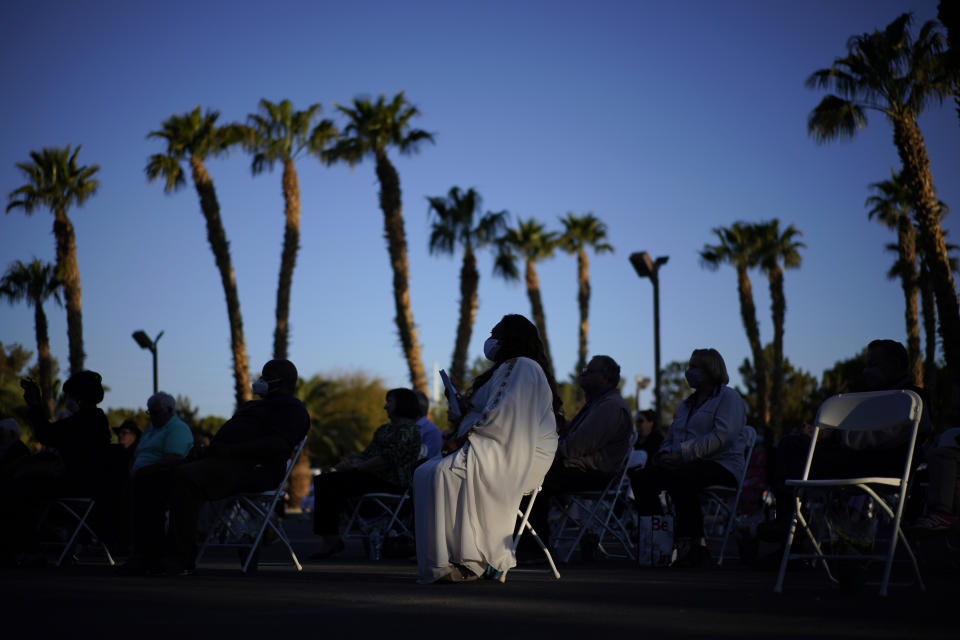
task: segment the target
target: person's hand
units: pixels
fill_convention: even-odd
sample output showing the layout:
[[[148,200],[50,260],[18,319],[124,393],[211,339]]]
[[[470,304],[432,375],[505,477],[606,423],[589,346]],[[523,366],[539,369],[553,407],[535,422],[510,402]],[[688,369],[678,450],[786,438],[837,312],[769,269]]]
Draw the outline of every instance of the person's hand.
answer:
[[[674,469],[680,466],[682,462],[682,456],[680,453],[668,452],[660,452],[655,459],[656,466],[666,469]]]
[[[24,400],[29,407],[39,406],[42,402],[40,389],[36,383],[31,378],[24,378],[19,382],[24,392]]]

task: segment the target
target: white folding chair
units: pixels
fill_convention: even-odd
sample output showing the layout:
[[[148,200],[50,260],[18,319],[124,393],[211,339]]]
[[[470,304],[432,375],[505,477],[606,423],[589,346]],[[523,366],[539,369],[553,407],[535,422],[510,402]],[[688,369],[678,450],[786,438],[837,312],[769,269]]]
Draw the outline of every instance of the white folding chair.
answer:
[[[55,499],[54,504],[58,505],[69,514],[75,522],[72,532],[68,540],[62,543],[48,543],[52,545],[62,545],[63,549],[55,565],[59,568],[68,555],[73,549],[79,535],[84,529],[91,537],[92,542],[99,545],[102,549],[109,565],[114,566],[115,562],[106,544],[97,535],[88,523],[88,519],[95,506],[95,499],[88,497],[71,497]]]
[[[302,567],[293,549],[278,513],[278,504],[286,495],[284,489],[292,469],[300,455],[306,442],[305,437],[295,448],[287,462],[286,471],[276,489],[267,491],[243,493],[232,496],[219,503],[206,536],[196,555],[196,563],[199,563],[207,548],[212,547],[230,547],[247,550],[241,569],[246,574],[255,559],[257,566],[293,565],[301,572]],[[288,563],[259,562],[259,549],[268,527],[285,546],[292,561]]]
[[[368,540],[372,559],[379,559],[383,541],[386,536],[405,536],[412,540],[414,536],[407,522],[401,516],[401,511],[411,498],[410,488],[401,493],[373,492],[359,496],[349,519],[343,530],[342,538],[356,538]]]
[[[735,526],[737,509],[755,444],[757,435],[755,429],[749,425],[744,427],[745,445],[744,451],[745,465],[735,487],[716,485],[705,487],[701,492],[704,514],[704,530],[706,539],[711,542],[721,542],[720,550],[717,562],[718,567],[722,565],[726,548],[731,532]],[[733,495],[733,502],[729,502],[729,497]]]
[[[520,540],[524,533],[529,533],[534,539],[544,554],[554,578],[560,580],[560,575],[554,561],[551,553],[549,549],[539,536],[529,521],[536,498],[542,490],[542,486],[539,486],[529,493],[526,508],[522,510],[518,507],[517,511],[517,515],[520,519],[512,539],[512,551],[515,555]],[[506,571],[495,576],[501,583],[506,581]]]
[[[821,562],[831,583],[838,583],[830,569],[827,559],[885,560],[885,564],[880,589],[880,596],[886,596],[894,555],[900,539],[912,563],[915,576],[921,590],[925,589],[916,558],[902,530],[901,523],[911,472],[911,466],[922,409],[922,401],[916,393],[908,390],[894,390],[862,393],[840,394],[827,399],[821,406],[818,412],[802,476],[799,480],[787,480],[786,485],[794,487],[794,511],[774,591],[781,593],[788,561],[795,558],[811,558]],[[892,523],[888,553],[858,555],[826,553],[803,515],[804,499],[811,490],[826,490],[839,487],[853,488],[864,493],[879,513],[886,514]],[[809,479],[810,472],[821,430],[826,429],[851,432],[889,429],[904,426],[911,428],[903,473],[898,477],[885,477],[877,476],[830,479]],[[815,553],[793,553],[791,549],[798,521],[806,535]],[[894,496],[897,503],[892,507],[878,492]]]
[[[563,494],[568,501],[562,508],[559,521],[554,530],[553,545],[555,549],[559,549],[565,541],[570,539],[571,543],[561,561],[567,563],[587,532],[594,531],[598,538],[597,549],[604,557],[625,557],[635,559],[634,545],[624,517],[625,512],[633,508],[626,496],[630,489],[630,483],[627,473],[637,434],[632,432],[629,439],[629,445],[618,470],[603,490],[581,491]],[[615,554],[608,550],[604,542],[611,539],[623,548],[623,554]]]

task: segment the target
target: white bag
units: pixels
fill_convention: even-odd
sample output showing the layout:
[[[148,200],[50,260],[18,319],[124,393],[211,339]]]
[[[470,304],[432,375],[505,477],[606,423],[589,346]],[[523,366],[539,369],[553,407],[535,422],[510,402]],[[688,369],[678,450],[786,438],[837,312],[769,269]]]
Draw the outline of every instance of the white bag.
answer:
[[[674,539],[673,515],[654,515],[650,516],[638,516],[638,561],[641,566],[650,566],[657,567],[668,566],[672,563],[674,551],[673,547]]]

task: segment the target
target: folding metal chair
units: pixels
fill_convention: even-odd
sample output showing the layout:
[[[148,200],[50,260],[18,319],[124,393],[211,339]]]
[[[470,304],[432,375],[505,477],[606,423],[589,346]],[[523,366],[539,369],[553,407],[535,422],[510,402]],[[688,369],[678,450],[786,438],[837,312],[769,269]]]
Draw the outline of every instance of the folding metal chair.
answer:
[[[242,573],[247,573],[251,564],[256,560],[256,566],[284,566],[292,564],[301,572],[302,567],[293,549],[278,512],[278,505],[285,495],[284,489],[292,469],[300,455],[306,442],[306,437],[295,447],[287,464],[286,471],[276,489],[267,491],[243,493],[232,496],[220,502],[215,511],[211,526],[196,556],[196,563],[199,563],[208,547],[230,547],[247,550],[241,567]],[[285,546],[292,562],[283,563],[259,562],[259,550],[268,527]]]
[[[409,525],[401,516],[401,510],[410,500],[410,488],[401,493],[375,492],[364,494],[359,497],[342,534],[341,538],[358,538],[367,540],[370,547],[371,559],[379,559],[384,538],[392,535],[409,537],[412,541],[414,535]]]
[[[573,540],[560,561],[567,563],[585,535],[588,531],[595,531],[598,538],[597,549],[604,557],[625,557],[635,559],[634,547],[624,516],[633,506],[627,498],[630,487],[630,483],[627,473],[637,434],[632,432],[629,439],[629,445],[618,470],[603,490],[581,491],[563,494],[568,501],[562,508],[562,513],[555,530],[553,545],[555,549],[559,549],[563,541]],[[611,553],[603,543],[610,538],[624,549],[624,555]]]
[[[522,511],[518,506],[517,515],[520,519],[512,539],[512,551],[515,555],[520,540],[524,533],[529,533],[534,539],[544,554],[554,578],[559,580],[560,576],[551,553],[549,549],[539,536],[529,521],[536,498],[542,490],[542,486],[539,486],[528,494],[525,494],[529,497],[526,508]],[[507,572],[503,572],[496,575],[496,579],[501,582],[505,582]]]
[[[736,488],[722,485],[714,485],[704,488],[701,493],[705,517],[704,522],[705,536],[709,542],[721,542],[717,565],[721,567],[724,557],[725,551],[731,532],[734,528],[740,498],[755,444],[757,435],[755,429],[750,426],[745,426],[744,433],[746,442],[744,451],[745,463],[742,474],[738,477]],[[733,501],[729,502],[730,495],[734,496]]]
[[[898,540],[902,540],[903,546],[911,560],[915,576],[921,590],[925,589],[916,558],[902,530],[901,523],[911,472],[911,466],[922,409],[922,401],[916,393],[908,390],[895,390],[863,393],[840,394],[827,399],[819,408],[801,480],[786,480],[787,485],[794,487],[794,511],[774,591],[780,594],[789,560],[796,558],[811,558],[821,562],[829,580],[835,584],[839,582],[830,570],[827,559],[885,560],[880,596],[886,596],[893,561]],[[884,554],[866,554],[860,555],[825,553],[820,539],[815,535],[803,513],[806,497],[811,490],[827,490],[834,488],[852,488],[865,494],[876,518],[882,513],[892,520],[888,551]],[[909,425],[910,435],[903,471],[900,477],[883,477],[877,476],[831,479],[809,479],[810,472],[821,430],[826,429],[848,431],[874,431]],[[815,553],[795,553],[791,550],[799,521]],[[877,492],[882,492],[896,499],[893,507]],[[811,516],[811,521],[820,516]]]
[[[62,543],[48,543],[52,545],[62,545],[63,549],[55,565],[59,568],[68,555],[72,551],[80,533],[83,529],[90,535],[93,542],[101,547],[109,565],[114,566],[115,562],[106,544],[97,535],[88,523],[88,519],[95,506],[95,499],[87,497],[73,497],[69,498],[59,498],[53,502],[58,505],[70,515],[76,523],[68,540]]]

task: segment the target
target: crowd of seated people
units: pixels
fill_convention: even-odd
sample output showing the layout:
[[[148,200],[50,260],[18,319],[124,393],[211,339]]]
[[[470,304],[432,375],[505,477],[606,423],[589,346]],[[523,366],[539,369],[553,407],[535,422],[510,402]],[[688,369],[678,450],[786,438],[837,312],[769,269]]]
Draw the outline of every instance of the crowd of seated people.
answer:
[[[506,316],[494,328],[483,349],[491,365],[458,400],[462,413],[450,413],[447,441],[429,418],[427,395],[413,389],[391,389],[384,400],[387,419],[364,450],[344,457],[334,470],[314,477],[313,528],[321,547],[311,558],[324,558],[345,549],[340,530],[352,500],[367,492],[413,493],[420,582],[459,582],[504,575],[518,562],[510,542],[520,499],[539,485],[543,487],[530,519],[542,540],[550,543],[550,510],[562,506],[566,493],[603,488],[620,469],[632,434],[636,431],[636,449],[646,452],[645,464],[631,469],[629,477],[638,515],[663,513],[665,492],[675,519],[675,567],[709,565],[699,492],[707,485],[735,486],[743,473],[747,403],[730,385],[724,358],[714,349],[694,349],[685,376],[691,392],[677,407],[668,431],[662,433],[652,411],[638,411],[635,421],[619,392],[620,369],[613,357],[595,355],[577,377],[587,401],[569,421],[565,418],[536,327],[522,316]],[[242,492],[276,488],[293,449],[305,438],[311,424],[305,407],[294,395],[298,372],[288,360],[270,360],[252,389],[259,398],[240,407],[206,446],[195,446],[192,430],[177,415],[174,397],[161,391],[146,400],[149,426],[144,430],[132,419],[111,430],[100,407],[104,392],[100,375],[89,370],[73,375],[62,385],[67,409],[55,420],[48,420],[38,387],[28,379],[22,382],[30,426],[41,449],[34,453],[20,441],[20,423],[11,417],[0,420],[0,538],[0,566],[43,565],[40,542],[51,535],[51,505],[58,497],[95,497],[98,506],[93,524],[108,542],[130,552],[119,574],[193,573],[199,513],[204,503]],[[929,475],[925,507],[909,526],[916,534],[960,531],[960,429],[954,428],[930,439],[932,419],[924,391],[910,384],[905,348],[893,340],[875,340],[868,345],[862,375],[854,391],[912,389],[925,401],[913,466],[926,461]],[[820,442],[812,476],[899,475],[907,452],[906,431],[900,428],[863,437],[833,435]],[[762,539],[783,542],[791,516],[789,479],[799,477],[810,443],[809,424],[800,425],[755,457],[771,470],[756,468],[757,491],[746,494],[745,509],[760,511],[759,496],[767,483],[781,508],[757,530]],[[539,547],[521,544],[520,554],[540,554]]]

